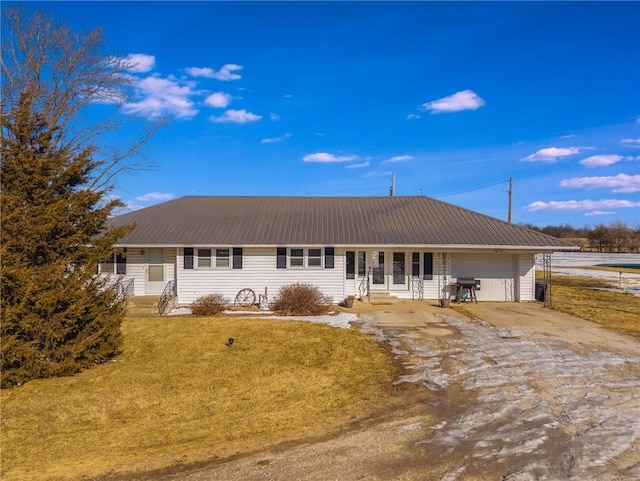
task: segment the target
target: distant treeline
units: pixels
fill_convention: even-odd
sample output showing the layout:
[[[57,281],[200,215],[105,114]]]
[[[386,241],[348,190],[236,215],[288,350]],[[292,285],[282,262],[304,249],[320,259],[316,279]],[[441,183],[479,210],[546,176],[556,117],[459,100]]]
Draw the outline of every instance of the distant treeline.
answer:
[[[636,253],[640,253],[640,226],[631,227],[624,223],[616,220],[608,225],[599,224],[594,227],[589,227],[575,228],[568,224],[556,225],[558,226],[551,225],[541,228],[531,224],[520,223],[519,225],[526,228],[569,241],[582,246],[582,250],[601,252]]]

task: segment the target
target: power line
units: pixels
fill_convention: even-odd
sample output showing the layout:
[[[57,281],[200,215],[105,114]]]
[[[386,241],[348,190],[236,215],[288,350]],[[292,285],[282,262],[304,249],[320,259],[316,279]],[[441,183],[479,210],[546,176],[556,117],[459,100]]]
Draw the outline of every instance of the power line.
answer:
[[[439,199],[439,198],[462,194],[476,191],[481,190],[495,186],[503,184],[508,181],[501,181],[496,183],[468,190],[451,193],[437,196],[433,196],[434,198]]]

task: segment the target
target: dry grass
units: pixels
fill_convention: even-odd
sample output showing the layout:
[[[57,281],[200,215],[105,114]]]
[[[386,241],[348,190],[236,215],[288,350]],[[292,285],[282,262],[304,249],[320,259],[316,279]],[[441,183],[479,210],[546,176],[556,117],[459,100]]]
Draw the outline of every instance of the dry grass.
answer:
[[[577,276],[552,275],[552,307],[557,310],[577,316],[597,323],[606,327],[640,339],[640,298],[628,294],[606,290],[616,285],[608,285],[606,281],[594,278]]]
[[[269,443],[313,434],[328,429],[383,405],[390,397],[395,368],[388,350],[361,332],[301,322],[215,318],[175,317],[171,318],[129,319],[124,323],[125,351],[114,363],[102,365],[73,377],[29,382],[22,387],[2,391],[2,479],[74,479],[102,474],[146,470],[230,455]],[[231,348],[224,345],[229,337],[236,338]]]

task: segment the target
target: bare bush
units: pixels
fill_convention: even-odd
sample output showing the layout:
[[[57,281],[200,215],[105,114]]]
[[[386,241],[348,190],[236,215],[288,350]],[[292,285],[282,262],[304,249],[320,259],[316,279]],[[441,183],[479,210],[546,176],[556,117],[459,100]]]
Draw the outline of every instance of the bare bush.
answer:
[[[316,287],[308,284],[295,283],[290,285],[282,287],[274,305],[274,310],[280,314],[289,315],[319,315],[326,314],[329,310],[331,299],[325,295]]]
[[[192,314],[198,316],[210,316],[219,315],[224,310],[228,303],[228,301],[220,294],[213,294],[203,296],[197,299],[191,306]]]

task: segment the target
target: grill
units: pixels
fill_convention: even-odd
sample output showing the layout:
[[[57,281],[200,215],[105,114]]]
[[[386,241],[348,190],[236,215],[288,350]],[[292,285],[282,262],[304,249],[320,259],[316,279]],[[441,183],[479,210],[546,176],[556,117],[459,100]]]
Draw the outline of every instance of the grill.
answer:
[[[480,290],[480,280],[472,278],[458,278],[457,282],[453,284],[456,288],[455,302],[466,302],[467,299],[472,300],[477,304],[477,299],[475,291]]]

